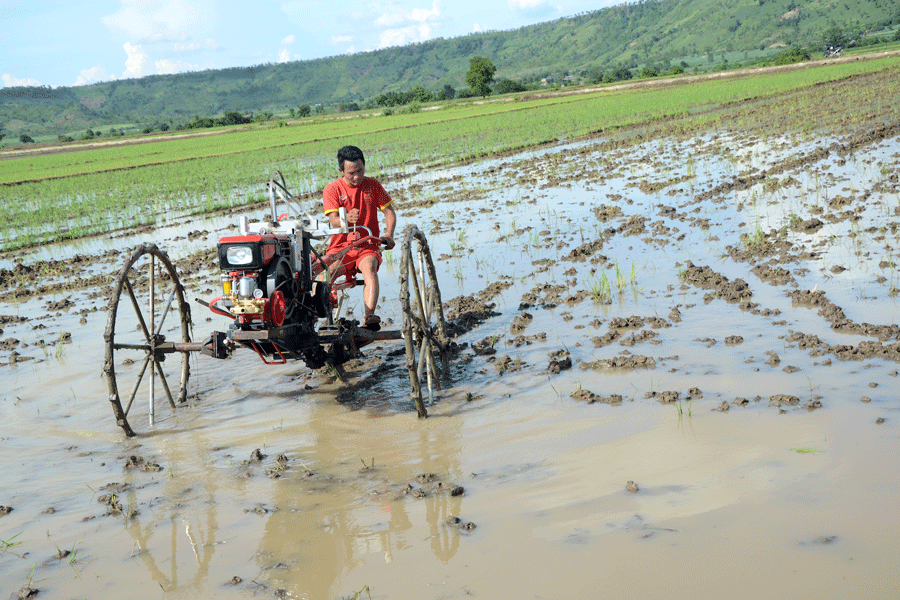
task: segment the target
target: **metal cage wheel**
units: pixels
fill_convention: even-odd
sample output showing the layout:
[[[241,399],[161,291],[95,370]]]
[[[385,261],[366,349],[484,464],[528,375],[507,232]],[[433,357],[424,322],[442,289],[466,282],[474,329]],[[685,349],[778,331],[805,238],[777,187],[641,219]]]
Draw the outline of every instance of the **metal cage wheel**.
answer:
[[[110,297],[107,325],[104,336],[106,347],[104,370],[109,390],[109,398],[117,423],[129,437],[136,435],[135,424],[141,428],[154,426],[158,400],[166,398],[171,409],[186,401],[188,380],[190,372],[189,354],[175,351],[173,342],[190,343],[190,309],[185,300],[183,288],[168,255],[154,244],[144,244],[133,251],[117,278]],[[141,414],[137,398],[147,398],[147,416]],[[167,375],[165,368],[167,355],[175,353],[168,362],[170,372],[179,374],[176,380]]]
[[[434,265],[426,237],[413,225],[406,229],[401,249],[400,276],[400,290],[403,324],[402,330],[406,348],[406,360],[410,378],[411,390],[419,418],[428,416],[422,395],[422,379],[426,380],[430,399],[433,400],[433,390],[440,385],[434,351],[439,352],[442,362],[446,366],[446,353],[449,345],[441,298]]]

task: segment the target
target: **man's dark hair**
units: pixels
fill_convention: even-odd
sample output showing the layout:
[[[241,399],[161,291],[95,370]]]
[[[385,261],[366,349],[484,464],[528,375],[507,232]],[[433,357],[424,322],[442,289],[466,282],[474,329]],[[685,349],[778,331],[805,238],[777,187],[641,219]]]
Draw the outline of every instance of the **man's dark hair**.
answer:
[[[337,155],[339,169],[342,173],[344,169],[344,162],[347,160],[354,162],[360,161],[365,166],[365,161],[363,153],[358,147],[350,145],[339,148]]]

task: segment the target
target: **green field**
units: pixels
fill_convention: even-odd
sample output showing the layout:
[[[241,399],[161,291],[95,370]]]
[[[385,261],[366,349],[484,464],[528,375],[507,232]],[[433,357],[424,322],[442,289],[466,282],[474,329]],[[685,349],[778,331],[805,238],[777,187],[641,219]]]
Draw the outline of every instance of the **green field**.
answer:
[[[65,146],[62,152],[17,156],[0,161],[0,195],[7,217],[0,231],[4,250],[60,239],[70,239],[141,224],[152,224],[165,214],[193,214],[259,201],[267,172],[279,169],[297,194],[314,194],[336,175],[335,151],[350,142],[366,150],[370,174],[386,178],[416,163],[426,166],[448,165],[593,134],[626,136],[637,127],[653,128],[657,136],[735,126],[743,119],[757,118],[740,107],[746,102],[780,102],[783,110],[792,111],[791,129],[801,133],[831,127],[834,135],[859,120],[878,118],[897,123],[900,65],[895,57],[835,64],[811,64],[791,70],[760,70],[752,74],[700,80],[685,77],[571,95],[532,96],[453,103],[403,114],[279,122],[282,126],[249,125],[191,137],[175,134],[123,145]],[[804,118],[804,104],[834,101],[836,114],[830,126],[819,118]],[[855,98],[833,98],[829,93],[829,83],[859,77]]]

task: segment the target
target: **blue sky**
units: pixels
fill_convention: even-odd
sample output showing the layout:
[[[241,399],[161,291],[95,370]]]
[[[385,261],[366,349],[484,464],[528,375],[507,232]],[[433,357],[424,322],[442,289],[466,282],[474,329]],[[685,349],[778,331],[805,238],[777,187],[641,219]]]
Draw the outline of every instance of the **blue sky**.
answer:
[[[620,4],[622,0],[366,0],[355,1],[309,0],[0,0],[0,85],[5,87],[28,85],[69,86],[143,76],[312,59],[403,45],[440,37],[449,38],[486,30],[505,30]]]

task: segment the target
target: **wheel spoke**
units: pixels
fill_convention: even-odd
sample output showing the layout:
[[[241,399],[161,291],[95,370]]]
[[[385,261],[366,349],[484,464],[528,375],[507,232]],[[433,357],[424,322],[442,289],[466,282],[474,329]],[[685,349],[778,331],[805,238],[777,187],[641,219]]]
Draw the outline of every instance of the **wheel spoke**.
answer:
[[[169,402],[171,408],[175,409],[176,405],[174,401],[164,373],[162,367],[161,362],[154,360],[154,365],[163,385],[163,387]]]
[[[151,359],[152,355],[148,352],[145,357],[141,368],[135,382],[127,403],[127,405],[124,410],[124,414],[127,416],[141,383],[148,364]]]
[[[170,308],[175,296],[177,289],[173,289],[169,296],[165,309],[162,312],[160,316],[160,321],[156,329],[155,333],[157,336],[161,333],[163,325],[168,314]]]
[[[124,280],[124,284],[132,303],[136,315],[141,328],[148,343],[152,343],[150,334],[145,322],[145,321],[132,287],[130,281],[126,275]]]

